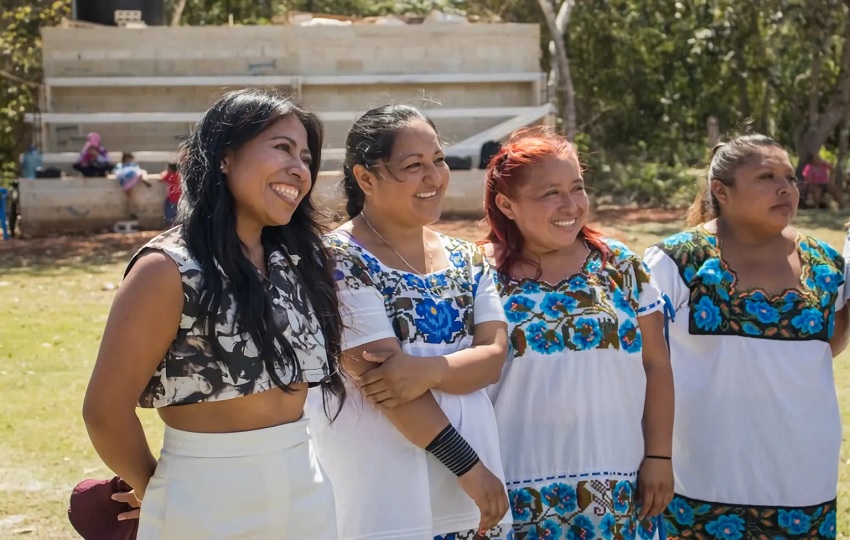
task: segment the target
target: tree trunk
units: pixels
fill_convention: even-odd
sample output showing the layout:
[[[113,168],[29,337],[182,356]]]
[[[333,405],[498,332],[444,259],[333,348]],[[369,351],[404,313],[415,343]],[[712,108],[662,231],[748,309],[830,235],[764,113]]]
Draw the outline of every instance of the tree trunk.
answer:
[[[819,116],[820,96],[820,78],[822,63],[822,51],[819,46],[814,53],[812,58],[811,75],[809,97],[808,120],[808,125],[812,126],[816,124]]]
[[[182,15],[186,5],[186,0],[176,0],[174,8],[172,13],[170,22],[170,26],[179,26]]]
[[[575,93],[572,82],[564,35],[569,17],[569,12],[575,0],[564,0],[557,16],[550,0],[538,0],[549,30],[554,48],[554,62],[557,84],[557,93],[561,95],[562,117],[564,124],[564,133],[570,140],[574,140],[577,130],[576,126]],[[563,27],[559,29],[558,20],[563,21]]]
[[[839,136],[839,143],[836,164],[834,172],[834,181],[836,186],[843,191],[845,184],[845,180],[848,164],[848,143],[850,143],[850,108],[848,106]]]
[[[825,111],[819,114],[816,122],[808,125],[808,129],[803,136],[798,152],[802,161],[808,155],[815,155],[845,117],[850,106],[850,39],[845,39],[842,52],[837,86],[829,101]],[[850,27],[849,21],[846,27]]]

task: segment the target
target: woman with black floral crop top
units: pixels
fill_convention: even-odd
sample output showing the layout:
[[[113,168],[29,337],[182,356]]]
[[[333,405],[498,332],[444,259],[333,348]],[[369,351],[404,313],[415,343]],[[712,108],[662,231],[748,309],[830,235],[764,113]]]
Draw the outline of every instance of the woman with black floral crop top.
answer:
[[[328,256],[321,244],[310,195],[319,171],[323,132],[319,119],[283,97],[254,89],[226,94],[203,116],[185,143],[180,225],[151,240],[133,257],[112,306],[82,412],[94,447],[107,465],[135,489],[129,496],[141,508],[138,539],[274,538],[331,540],[337,537],[332,490],[314,456],[303,412],[308,386],[321,385],[326,394],[344,394],[337,367],[341,327]],[[135,405],[156,408],[166,427],[160,460],[154,459],[135,411]]]

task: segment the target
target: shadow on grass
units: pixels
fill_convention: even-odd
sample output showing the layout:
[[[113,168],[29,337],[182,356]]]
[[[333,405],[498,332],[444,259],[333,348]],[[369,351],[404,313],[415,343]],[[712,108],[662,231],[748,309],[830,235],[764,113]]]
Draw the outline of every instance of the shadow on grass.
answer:
[[[845,224],[850,218],[850,212],[846,211],[835,212],[823,210],[807,209],[805,210],[800,210],[795,220],[795,224],[802,227],[813,228],[823,228],[837,230],[845,230]]]
[[[10,273],[37,276],[60,276],[67,272],[78,271],[95,274],[102,273],[102,267],[128,262],[133,253],[160,231],[145,231],[126,235],[118,234],[80,235],[30,239],[18,239],[0,242],[0,273]]]

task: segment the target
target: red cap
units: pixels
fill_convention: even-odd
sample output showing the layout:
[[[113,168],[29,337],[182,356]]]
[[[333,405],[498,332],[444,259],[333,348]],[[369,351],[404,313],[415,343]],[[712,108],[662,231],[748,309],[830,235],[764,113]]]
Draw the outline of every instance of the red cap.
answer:
[[[100,480],[88,479],[81,482],[74,487],[70,499],[68,514],[70,522],[84,540],[135,540],[138,527],[138,519],[120,521],[116,518],[119,514],[133,510],[129,504],[115,501],[110,498],[114,493],[129,492],[132,488],[120,478],[116,476],[110,480]]]

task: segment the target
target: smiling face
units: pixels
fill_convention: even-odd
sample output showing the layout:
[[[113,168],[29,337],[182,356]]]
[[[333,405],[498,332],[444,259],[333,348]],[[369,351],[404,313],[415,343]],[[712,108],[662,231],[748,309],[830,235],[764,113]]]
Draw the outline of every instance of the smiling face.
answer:
[[[725,185],[718,181],[713,182],[712,191],[721,208],[721,216],[750,228],[768,233],[780,232],[789,226],[796,214],[799,202],[799,192],[796,175],[786,152],[780,147],[771,146],[762,149],[735,169],[734,182],[730,185]]]
[[[234,151],[227,151],[221,166],[226,175],[228,187],[234,197],[237,223],[239,228],[261,229],[267,226],[288,225],[298,205],[311,189],[312,181],[309,166],[312,160],[308,144],[307,130],[295,115],[290,114],[275,121],[258,135]]]
[[[500,193],[496,197],[496,205],[505,216],[514,221],[524,240],[524,248],[533,253],[541,254],[568,248],[574,244],[587,218],[588,200],[580,167],[575,156],[549,156],[523,170],[521,180],[511,197]]]
[[[409,226],[421,226],[433,223],[439,219],[441,214],[441,202],[448,184],[450,173],[445,160],[445,155],[436,132],[426,120],[415,118],[396,133],[390,157],[376,165],[371,173],[362,166],[356,166],[354,173],[361,187],[367,196],[367,213],[371,210],[379,212],[397,223]]]

